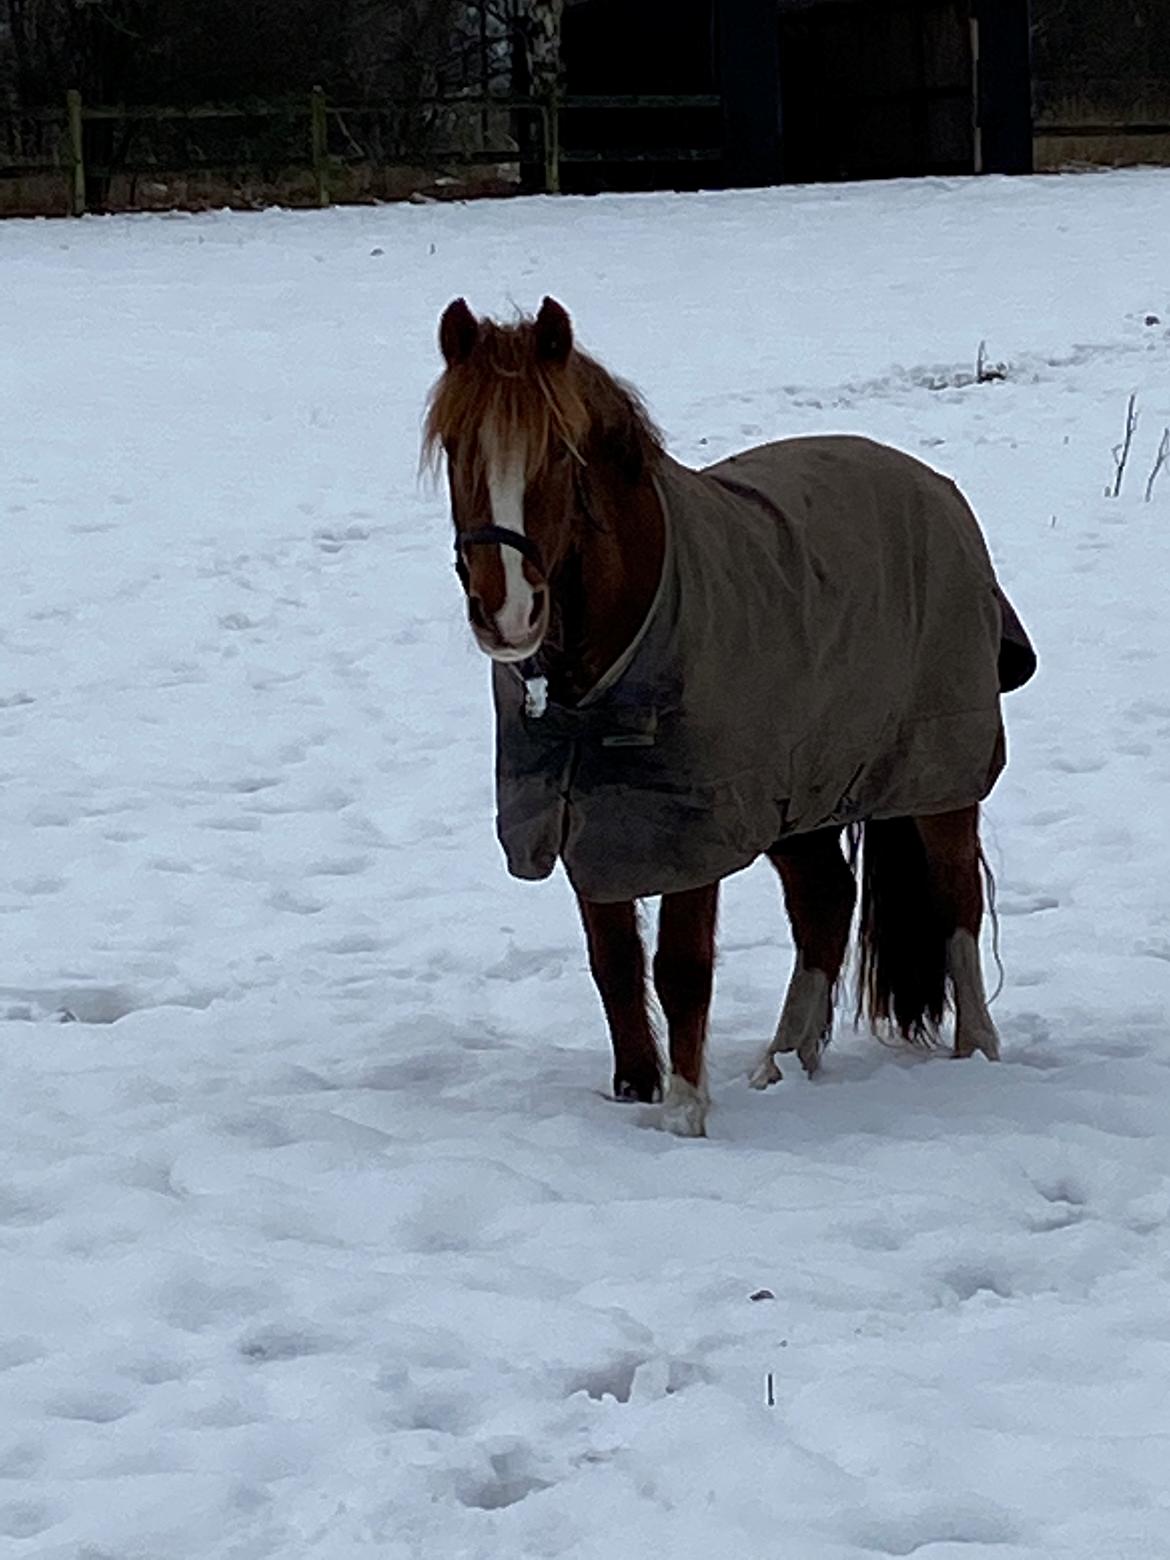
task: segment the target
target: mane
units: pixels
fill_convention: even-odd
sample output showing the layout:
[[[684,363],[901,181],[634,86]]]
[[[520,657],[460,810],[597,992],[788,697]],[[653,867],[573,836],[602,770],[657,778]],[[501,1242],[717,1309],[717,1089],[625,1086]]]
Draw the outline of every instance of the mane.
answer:
[[[464,362],[448,367],[431,390],[424,426],[422,462],[437,471],[443,455],[473,434],[472,460],[482,469],[488,449],[501,452],[523,447],[528,481],[540,473],[556,444],[561,441],[583,466],[598,458],[616,459],[631,480],[660,462],[665,442],[637,391],[608,372],[601,364],[574,346],[564,362],[551,362],[537,354],[535,320],[526,316],[512,325],[482,320],[473,351]]]

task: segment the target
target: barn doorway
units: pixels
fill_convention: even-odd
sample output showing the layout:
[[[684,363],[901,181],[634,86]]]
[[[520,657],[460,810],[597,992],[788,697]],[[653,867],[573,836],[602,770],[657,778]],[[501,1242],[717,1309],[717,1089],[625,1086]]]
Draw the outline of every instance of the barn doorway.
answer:
[[[968,174],[977,171],[975,72],[970,0],[826,0],[794,9],[782,3],[779,14],[779,47],[782,179],[795,183],[907,176]]]
[[[724,183],[722,167],[722,115],[717,97],[709,107],[667,106],[644,107],[582,106],[589,98],[711,95],[716,91],[711,0],[578,0],[565,7],[562,25],[562,49],[567,97],[560,119],[562,157],[561,186],[566,193],[593,193],[603,190],[696,189]]]

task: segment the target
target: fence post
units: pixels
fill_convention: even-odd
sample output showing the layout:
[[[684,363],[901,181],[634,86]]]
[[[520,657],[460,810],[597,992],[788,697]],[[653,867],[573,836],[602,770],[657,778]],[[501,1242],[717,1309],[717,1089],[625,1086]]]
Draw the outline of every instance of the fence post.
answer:
[[[84,154],[82,102],[80,91],[71,88],[66,95],[71,164],[69,200],[69,213],[78,218],[86,212],[86,190]]]
[[[312,159],[318,206],[323,209],[330,205],[328,149],[328,133],[326,99],[323,88],[316,86],[312,89],[310,102]]]
[[[548,94],[543,103],[541,112],[544,159],[544,193],[549,194],[560,194],[560,159],[558,95],[554,87]]]

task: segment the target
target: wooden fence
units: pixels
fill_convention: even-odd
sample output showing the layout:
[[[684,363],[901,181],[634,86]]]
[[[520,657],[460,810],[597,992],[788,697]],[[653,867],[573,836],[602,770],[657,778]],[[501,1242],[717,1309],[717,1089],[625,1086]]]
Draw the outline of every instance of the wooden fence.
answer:
[[[1058,117],[1041,115],[1034,123],[1035,167],[1040,172],[1057,171],[1071,167],[1153,165],[1170,165],[1170,119],[1162,116],[1139,120],[1117,120],[1101,113]]]
[[[78,217],[93,205],[92,192],[116,177],[165,179],[182,176],[239,173],[250,166],[250,158],[170,166],[156,154],[144,160],[112,153],[114,130],[121,126],[127,146],[142,126],[190,126],[237,121],[285,127],[291,154],[278,159],[284,167],[311,175],[314,199],[321,208],[331,204],[342,171],[359,160],[378,161],[354,139],[350,126],[360,120],[429,116],[431,133],[408,152],[401,150],[388,164],[435,167],[518,164],[528,171],[528,187],[552,194],[560,192],[562,165],[567,162],[718,163],[723,155],[721,128],[702,146],[639,145],[619,147],[563,147],[562,115],[614,110],[654,114],[658,111],[721,110],[723,100],[717,95],[572,96],[536,98],[493,96],[435,97],[414,102],[407,111],[380,104],[332,104],[319,87],[297,102],[186,106],[89,106],[77,91],[68,91],[63,107],[17,111],[16,119],[58,135],[53,157],[0,156],[0,179],[44,175],[61,176],[66,190],[65,210]],[[449,146],[434,142],[434,127],[454,124],[468,120],[468,133]],[[510,126],[510,134],[500,134],[501,122]]]

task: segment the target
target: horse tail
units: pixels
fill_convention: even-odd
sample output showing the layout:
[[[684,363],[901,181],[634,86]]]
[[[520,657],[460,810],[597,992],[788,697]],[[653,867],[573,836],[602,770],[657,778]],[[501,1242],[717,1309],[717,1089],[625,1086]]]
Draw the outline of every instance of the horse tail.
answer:
[[[858,931],[857,1017],[868,1021],[878,1032],[891,1027],[909,1043],[927,1048],[938,1043],[938,1031],[946,1006],[946,953],[950,928],[931,885],[927,854],[914,820],[910,818],[865,821],[852,837],[852,856],[861,848],[861,901]]]

